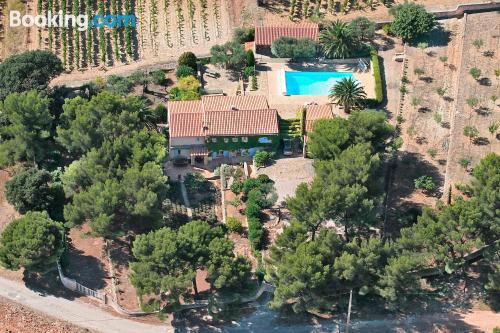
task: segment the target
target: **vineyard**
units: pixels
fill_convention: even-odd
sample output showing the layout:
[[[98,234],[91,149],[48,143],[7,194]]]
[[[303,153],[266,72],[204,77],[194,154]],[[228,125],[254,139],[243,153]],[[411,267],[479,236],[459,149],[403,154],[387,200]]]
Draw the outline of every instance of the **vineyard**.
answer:
[[[103,69],[139,61],[148,61],[172,59],[187,50],[208,54],[212,45],[225,42],[230,36],[230,23],[226,0],[33,0],[37,3],[28,2],[26,6],[33,8],[34,14],[46,16],[48,12],[56,13],[60,10],[67,15],[87,14],[91,23],[93,15],[125,15],[136,14],[136,27],[127,26],[117,27],[95,27],[80,32],[77,27],[60,27],[34,28],[35,35],[30,40],[30,49],[41,49],[50,50],[60,57],[67,71],[84,70],[94,67]],[[0,24],[0,43],[4,33],[4,26]]]

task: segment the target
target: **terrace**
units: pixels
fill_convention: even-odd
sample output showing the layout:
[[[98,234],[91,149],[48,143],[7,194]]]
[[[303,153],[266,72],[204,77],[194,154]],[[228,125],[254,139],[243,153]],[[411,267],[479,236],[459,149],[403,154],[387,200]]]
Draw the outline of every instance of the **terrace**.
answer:
[[[360,70],[358,66],[359,59],[351,59],[332,61],[319,60],[296,63],[291,63],[284,59],[262,59],[258,67],[260,74],[259,89],[258,93],[266,95],[271,108],[277,109],[280,115],[284,118],[292,118],[296,116],[297,107],[311,103],[324,104],[330,103],[328,96],[314,95],[283,95],[283,71],[288,72],[328,72],[351,73],[356,80],[363,86],[368,98],[375,98],[375,86],[374,79],[371,67],[366,71]],[[334,106],[334,113],[340,116],[343,112],[338,106]],[[365,63],[370,63],[370,59],[364,58]]]

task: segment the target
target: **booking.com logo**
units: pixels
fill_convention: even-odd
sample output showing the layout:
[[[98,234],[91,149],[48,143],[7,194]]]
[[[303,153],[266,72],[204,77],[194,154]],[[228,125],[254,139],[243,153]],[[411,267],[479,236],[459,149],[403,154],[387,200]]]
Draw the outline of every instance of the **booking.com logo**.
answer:
[[[88,16],[83,14],[77,15],[65,14],[61,11],[54,15],[49,11],[46,16],[40,15],[22,15],[20,11],[10,11],[9,18],[10,27],[29,27],[36,26],[40,28],[53,27],[61,27],[65,28],[74,27],[79,31],[84,31],[91,27],[108,27],[112,28],[127,27],[136,28],[136,19],[135,15],[94,15],[90,21]]]

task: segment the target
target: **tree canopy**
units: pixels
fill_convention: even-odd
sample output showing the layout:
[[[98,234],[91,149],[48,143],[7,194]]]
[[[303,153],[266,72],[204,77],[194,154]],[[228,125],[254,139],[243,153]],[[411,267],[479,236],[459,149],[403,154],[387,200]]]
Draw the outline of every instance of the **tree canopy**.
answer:
[[[174,304],[178,303],[180,295],[187,293],[191,285],[197,293],[196,280],[196,269],[208,267],[208,279],[216,289],[233,288],[241,288],[247,280],[250,274],[250,265],[247,260],[241,257],[235,257],[233,250],[234,246],[232,242],[224,238],[223,230],[219,227],[212,227],[207,222],[194,220],[180,227],[178,231],[167,228],[158,229],[147,234],[139,235],[133,243],[133,253],[137,261],[131,264],[132,271],[131,280],[141,296],[150,293],[157,295],[167,296],[170,303]]]
[[[466,200],[458,196],[450,206],[439,206],[435,209],[425,208],[415,224],[400,230],[400,235],[389,239],[383,239],[366,229],[369,221],[375,221],[375,209],[382,187],[373,173],[379,163],[369,135],[366,141],[343,148],[330,159],[315,161],[316,176],[311,185],[302,184],[298,187],[295,197],[289,198],[286,203],[294,219],[277,238],[270,250],[269,273],[277,287],[271,306],[280,307],[290,304],[295,312],[300,312],[312,309],[330,311],[341,302],[350,289],[355,289],[355,295],[380,298],[390,309],[400,309],[408,304],[409,299],[418,297],[421,290],[420,275],[432,268],[440,268],[448,274],[462,274],[468,266],[467,256],[474,251],[490,244],[490,249],[484,253],[484,260],[490,268],[486,288],[492,292],[498,289],[498,275],[495,271],[498,266],[498,246],[494,246],[500,237],[498,225],[500,156],[496,154],[487,155],[474,169],[474,178],[469,187],[473,197]],[[343,237],[337,235],[338,229],[331,229],[322,223],[328,219],[338,226],[350,222],[349,228],[358,230],[354,238],[347,237],[353,233],[345,232]],[[344,220],[345,215],[351,219]]]
[[[41,170],[34,168],[30,168],[16,175],[6,183],[6,198],[16,209],[19,213],[24,214],[29,211],[47,211],[52,218],[58,220],[62,219],[62,207],[64,203],[64,193],[61,185],[54,179],[52,174],[45,170]]]
[[[339,20],[337,20],[327,25],[320,35],[319,42],[325,56],[329,58],[342,58],[342,59],[351,57],[360,46],[358,36],[356,36],[348,24]]]
[[[396,6],[391,9],[391,12],[394,13],[394,20],[391,26],[391,30],[396,36],[400,37],[405,41],[413,41],[417,38],[428,33],[435,27],[436,23],[434,15],[426,11],[424,6],[413,3],[405,3]]]
[[[41,90],[45,89],[50,80],[61,73],[63,70],[62,64],[59,58],[51,52],[47,51],[35,50],[37,51],[30,51],[8,57],[4,61],[0,63],[0,101],[4,100],[8,95],[15,92],[19,93],[31,90]]]
[[[222,66],[227,69],[241,69],[245,65],[246,59],[246,53],[245,49],[243,45],[236,42],[229,41],[222,45],[214,45],[211,49],[211,63],[217,65]]]
[[[39,162],[43,160],[48,150],[50,134],[53,118],[49,110],[49,99],[41,96],[38,92],[34,91],[19,93],[13,93],[7,96],[3,102],[0,101],[0,114],[4,119],[5,124],[0,127],[0,166],[6,166],[18,161],[23,161],[31,163],[35,165]]]
[[[280,58],[290,58],[294,59],[307,58],[312,58],[316,56],[317,51],[317,47],[316,43],[311,39],[306,38],[302,39],[298,39],[284,36],[279,38],[274,41],[271,46],[271,51],[274,56]]]
[[[345,112],[349,114],[353,107],[360,107],[362,103],[366,98],[366,94],[362,86],[356,80],[351,77],[345,78],[335,83],[331,88],[329,97],[332,102],[343,107]]]
[[[7,226],[0,236],[0,263],[7,268],[12,270],[16,270],[22,267],[29,271],[40,272],[44,272],[55,267],[55,263],[63,251],[64,243],[63,239],[64,235],[64,229],[62,224],[51,220],[46,212],[29,212],[23,217],[13,221]]]

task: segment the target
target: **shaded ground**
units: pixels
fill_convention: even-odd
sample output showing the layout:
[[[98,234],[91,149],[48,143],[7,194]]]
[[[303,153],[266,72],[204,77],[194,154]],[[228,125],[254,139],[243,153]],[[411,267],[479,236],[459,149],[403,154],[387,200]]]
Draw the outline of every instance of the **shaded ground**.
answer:
[[[129,275],[131,271],[129,265],[133,258],[129,244],[126,241],[118,239],[113,241],[110,252],[116,279],[116,286],[117,300],[120,305],[126,309],[134,311],[139,311],[140,307],[135,288],[134,288],[129,279]]]
[[[65,270],[67,276],[74,279],[78,282],[89,288],[112,295],[111,278],[109,268],[109,263],[106,257],[104,248],[105,244],[103,237],[93,237],[89,236],[90,228],[87,224],[80,227],[75,227],[70,230],[68,237],[68,251]]]

